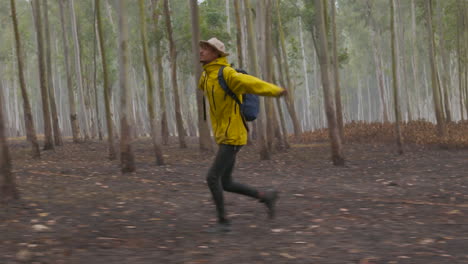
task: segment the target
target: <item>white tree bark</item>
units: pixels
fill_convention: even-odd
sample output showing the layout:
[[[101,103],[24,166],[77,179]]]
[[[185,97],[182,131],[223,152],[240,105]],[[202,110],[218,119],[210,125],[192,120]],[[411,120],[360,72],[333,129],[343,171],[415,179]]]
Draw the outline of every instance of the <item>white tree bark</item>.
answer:
[[[83,128],[84,132],[85,140],[89,139],[89,133],[88,116],[87,111],[84,100],[83,80],[81,68],[81,58],[79,45],[77,27],[77,23],[74,5],[74,0],[70,0],[70,4],[71,18],[73,38],[74,39],[75,59],[76,66],[75,68],[77,76],[76,77],[77,85],[79,96],[81,112],[83,116]]]
[[[304,76],[305,92],[306,93],[305,100],[306,103],[304,111],[306,112],[306,119],[307,127],[310,128],[310,123],[311,118],[310,113],[311,113],[310,104],[311,98],[310,94],[310,90],[308,78],[307,67],[305,48],[303,34],[302,20],[300,16],[299,19],[299,31],[301,47],[302,61],[303,72]]]

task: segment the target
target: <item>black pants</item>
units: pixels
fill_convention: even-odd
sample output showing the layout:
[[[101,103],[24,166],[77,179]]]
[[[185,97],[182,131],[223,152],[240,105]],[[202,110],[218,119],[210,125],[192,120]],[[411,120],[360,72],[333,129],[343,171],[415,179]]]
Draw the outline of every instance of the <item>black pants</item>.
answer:
[[[226,220],[224,205],[223,189],[226,191],[244,195],[258,199],[259,195],[257,190],[249,186],[232,181],[232,173],[235,163],[237,154],[242,146],[227,145],[221,144],[219,148],[213,164],[208,172],[207,183],[211,192],[216,208],[218,217],[218,221],[222,222]]]

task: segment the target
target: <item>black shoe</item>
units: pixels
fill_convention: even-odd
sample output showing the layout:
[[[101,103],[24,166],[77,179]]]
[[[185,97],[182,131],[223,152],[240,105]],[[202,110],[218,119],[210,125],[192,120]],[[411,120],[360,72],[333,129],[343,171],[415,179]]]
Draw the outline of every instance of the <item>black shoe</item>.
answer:
[[[231,232],[232,229],[231,228],[230,222],[218,222],[216,225],[209,228],[205,230],[205,232],[210,233],[226,233]]]
[[[260,202],[264,203],[268,210],[268,215],[270,219],[273,219],[275,216],[275,205],[279,197],[278,192],[275,190],[268,190],[270,191],[266,191],[260,199]]]

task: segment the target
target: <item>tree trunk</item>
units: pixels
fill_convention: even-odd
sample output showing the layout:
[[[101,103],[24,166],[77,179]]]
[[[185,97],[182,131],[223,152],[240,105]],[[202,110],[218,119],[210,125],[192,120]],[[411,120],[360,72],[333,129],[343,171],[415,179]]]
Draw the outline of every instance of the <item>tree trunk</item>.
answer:
[[[405,29],[401,16],[400,0],[396,0],[394,4],[395,31],[397,52],[398,55],[397,60],[399,65],[398,68],[398,73],[397,73],[399,81],[398,90],[404,90],[405,96],[406,107],[408,120],[411,121],[412,119],[412,113],[410,105],[411,98],[411,94],[409,92],[409,86],[406,84],[408,83],[405,51]],[[401,107],[402,103],[400,103],[400,107],[399,109],[401,118]],[[404,121],[402,117],[400,121]]]
[[[153,18],[154,24],[153,28],[154,36],[156,36],[155,47],[156,50],[155,63],[158,80],[159,93],[160,109],[161,125],[161,129],[162,145],[169,145],[169,132],[167,114],[166,97],[165,84],[164,86],[163,73],[162,57],[161,48],[161,38],[160,36],[162,32],[159,29],[159,18],[160,14],[158,14],[157,10],[157,6],[158,0],[152,0]]]
[[[47,76],[48,92],[50,103],[52,118],[53,133],[55,145],[59,146],[63,145],[62,135],[59,124],[58,114],[55,97],[55,91],[53,83],[53,77],[52,72],[53,72],[50,52],[51,44],[49,28],[48,7],[48,1],[44,0],[43,4],[44,8],[43,13],[44,11],[45,29],[45,37],[46,43],[45,47],[46,61]]]
[[[450,66],[449,62],[450,56],[447,52],[446,48],[445,31],[443,23],[443,8],[442,3],[439,3],[437,13],[437,17],[439,28],[439,35],[440,55],[442,63],[442,67],[439,72],[441,77],[441,82],[439,82],[441,86],[441,91],[443,95],[443,103],[445,112],[445,116],[446,122],[452,122],[452,116],[450,104],[450,94],[451,94],[450,90],[451,85],[450,80]]]
[[[272,48],[271,27],[272,23],[272,19],[270,10],[272,10],[271,5],[271,0],[265,0],[263,9],[264,15],[264,48],[266,56],[264,56],[264,61],[265,81],[272,83],[273,81],[273,71]],[[266,111],[266,132],[267,138],[266,144],[270,153],[271,153],[273,144],[275,129],[275,111],[273,102],[273,98],[264,98],[265,105]]]
[[[303,34],[302,18],[300,16],[299,18],[299,32],[300,46],[302,58],[302,65],[304,80],[305,97],[303,98],[304,104],[303,110],[304,116],[303,120],[304,122],[304,126],[307,130],[308,127],[311,122],[311,106],[310,108],[312,96],[310,96],[309,77],[307,73],[307,68],[306,57],[304,41]],[[287,58],[284,59],[287,60]]]
[[[467,109],[467,116],[468,114],[468,104],[463,99],[468,97],[464,88],[464,68],[466,68],[466,63],[464,64],[463,58],[466,53],[463,52],[464,47],[463,43],[465,39],[465,30],[463,30],[464,22],[464,14],[463,10],[464,10],[463,4],[461,0],[458,0],[457,3],[458,14],[457,25],[457,64],[458,74],[459,104],[461,116],[461,120],[463,121],[465,117],[464,116],[465,109],[464,108],[464,102],[466,105]]]
[[[75,13],[74,0],[70,0],[71,22],[74,42],[75,54],[75,62],[76,78],[79,97],[81,108],[83,115],[83,127],[85,140],[89,139],[89,135],[88,118],[87,110],[85,105],[84,96],[83,80],[81,68],[81,59],[79,41],[78,36],[77,25],[77,21]]]
[[[97,127],[99,140],[102,141],[103,137],[101,121],[99,107],[97,79],[97,56],[99,55],[100,51],[98,35],[97,18],[96,4],[94,7],[94,17],[93,15],[94,21],[94,27],[93,34],[94,32],[93,51],[94,51],[93,58],[93,78],[94,94],[94,98],[96,110]]]
[[[280,123],[282,134],[283,139],[282,140],[284,145],[286,149],[290,148],[290,145],[287,138],[288,132],[287,134],[286,123],[281,104],[280,98],[276,98],[276,103],[278,111],[278,115],[280,120]],[[280,51],[279,42],[280,41],[275,41],[276,45],[275,46],[276,51],[275,54],[276,59],[277,57],[278,74],[279,78],[278,79],[279,83],[284,87],[283,68],[283,62]]]
[[[147,105],[149,117],[151,136],[157,165],[164,165],[164,161],[162,152],[160,147],[157,141],[156,120],[154,108],[154,86],[153,77],[148,56],[148,50],[146,36],[146,17],[145,13],[144,0],[139,0],[140,12],[140,27],[143,51],[143,56],[145,69],[147,80]]]
[[[415,0],[411,0],[411,9],[412,31],[412,38],[411,40],[413,49],[411,58],[413,77],[413,87],[414,91],[418,92],[419,91],[420,83],[419,73],[418,56],[419,50],[417,45],[416,44],[417,37],[416,26],[416,21],[415,4]]]
[[[0,201],[5,202],[12,200],[16,200],[20,198],[18,190],[16,186],[15,178],[12,172],[11,159],[5,133],[5,123],[3,110],[4,102],[3,89],[0,89]],[[16,21],[16,12],[13,7],[14,3],[12,3],[12,13]]]
[[[387,104],[385,98],[385,88],[384,79],[381,62],[381,56],[379,56],[377,35],[375,29],[371,29],[372,47],[374,61],[376,68],[375,66],[376,74],[376,78],[378,81],[380,96],[382,111],[383,118],[383,122],[385,123],[389,122],[389,120],[387,108]]]
[[[342,109],[341,94],[341,90],[339,76],[338,54],[337,49],[338,44],[336,34],[336,21],[335,23],[336,11],[335,0],[331,0],[331,7],[332,39],[333,67],[335,90],[335,103],[337,122],[340,137],[342,142],[344,142],[344,131],[343,116]]]
[[[119,0],[119,6],[118,10],[119,14],[119,62],[120,88],[121,92],[120,96],[121,110],[120,116],[121,126],[121,139],[120,143],[121,163],[121,169],[122,173],[135,172],[135,160],[132,145],[132,137],[131,128],[133,123],[131,119],[131,104],[129,101],[132,97],[128,79],[129,57],[128,42],[127,5],[127,0]]]
[[[103,71],[104,99],[106,123],[108,134],[107,140],[108,142],[108,149],[109,159],[112,160],[116,159],[116,152],[114,144],[114,133],[113,126],[114,124],[112,116],[111,101],[111,89],[109,81],[107,62],[106,51],[103,34],[101,13],[100,4],[101,0],[95,0],[95,5],[97,20],[97,25],[99,41]]]
[[[36,27],[36,36],[38,52],[38,61],[40,84],[41,95],[42,103],[42,107],[44,126],[44,150],[50,150],[54,149],[53,139],[52,128],[49,104],[47,77],[46,74],[44,52],[44,46],[42,26],[41,10],[41,6],[38,0],[32,0],[33,9],[33,13]]]
[[[225,4],[226,8],[225,7],[226,19],[227,17],[226,22],[227,22],[226,25],[226,31],[228,34],[229,36],[231,33],[231,24],[230,20],[231,22],[229,7],[229,2],[230,2],[229,0],[225,0]]]
[[[251,67],[248,72],[251,72],[253,76],[259,76],[260,73],[258,65],[256,48],[257,44],[257,38],[255,34],[254,35],[253,24],[251,14],[251,6],[249,0],[244,0],[244,5],[246,9],[245,16],[246,16],[247,26],[248,43],[249,65]],[[260,111],[260,118],[254,123],[257,125],[258,135],[256,135],[259,141],[260,151],[259,149],[260,159],[265,160],[270,159],[270,153],[267,146],[266,142],[265,133],[265,129],[262,120],[262,111]],[[265,107],[261,106],[260,110]],[[260,104],[261,104],[263,100],[260,100]]]
[[[462,40],[463,38],[462,43],[464,43],[463,51],[462,55],[464,59],[464,83],[465,90],[464,94],[465,98],[465,106],[467,117],[468,115],[468,67],[466,62],[468,61],[468,30],[466,30],[468,26],[466,15],[468,12],[468,5],[465,0],[461,9],[462,27],[460,28],[465,29],[464,31],[463,29]]]
[[[80,134],[79,121],[77,117],[75,97],[74,89],[73,89],[69,58],[69,51],[68,42],[67,38],[65,25],[64,2],[66,0],[59,0],[60,14],[61,25],[62,31],[62,40],[64,52],[64,61],[65,65],[68,93],[69,104],[70,118],[72,132],[73,142],[77,144],[80,140]]]
[[[395,118],[395,130],[396,138],[397,150],[400,155],[403,154],[402,140],[400,124],[401,120],[400,106],[399,99],[398,76],[398,41],[396,38],[395,20],[394,9],[394,0],[389,0],[391,9],[391,39],[392,61],[393,85],[394,104]]]
[[[197,105],[198,121],[199,140],[199,144],[200,150],[205,151],[213,151],[213,146],[212,142],[210,138],[210,131],[208,126],[208,122],[204,118],[204,114],[203,93],[198,87],[198,79],[201,76],[202,70],[199,60],[199,51],[200,31],[199,16],[198,5],[196,0],[190,0],[191,15],[192,35],[192,44],[193,62],[195,69],[195,83]]]
[[[443,138],[446,134],[446,128],[444,122],[439,90],[437,83],[437,67],[435,59],[436,58],[435,49],[434,33],[433,29],[432,18],[432,0],[427,0],[426,3],[427,10],[426,11],[427,27],[429,39],[429,56],[431,68],[431,79],[435,112],[437,123],[438,135]]]
[[[294,100],[295,88],[292,84],[289,71],[288,58],[286,49],[285,40],[281,18],[279,10],[279,0],[276,0],[276,9],[278,21],[278,25],[281,47],[281,49],[283,56],[285,67],[284,66],[286,77],[286,82],[288,91],[288,95],[285,99],[287,108],[293,123],[294,133],[296,137],[299,137],[302,132],[300,123],[298,119],[297,114],[295,107]]]
[[[13,26],[15,37],[16,52],[18,71],[20,87],[22,95],[23,101],[23,107],[24,117],[27,139],[31,144],[31,153],[33,158],[40,158],[40,151],[35,128],[33,120],[32,112],[28,94],[26,88],[26,86],[23,69],[24,69],[23,60],[23,56],[20,35],[19,36],[18,24],[16,15],[16,11],[15,0],[10,0]]]
[[[187,148],[187,145],[185,139],[186,134],[185,129],[183,125],[183,121],[181,112],[181,108],[179,95],[177,77],[177,52],[173,36],[169,4],[169,0],[164,0],[164,8],[166,23],[166,27],[168,36],[170,53],[171,71],[172,83],[173,87],[174,95],[176,123],[179,141],[179,146],[182,148]]]
[[[457,5],[458,13],[457,22],[456,33],[457,57],[458,82],[459,98],[459,105],[461,117],[461,120],[464,121],[464,108],[463,106],[464,102],[463,98],[464,96],[463,82],[462,55],[462,47],[461,43],[463,39],[463,37],[461,37],[462,32],[464,32],[463,30],[459,30],[461,29],[463,25],[462,16],[462,5],[461,0],[457,0]]]
[[[236,24],[236,36],[238,63],[238,67],[242,69],[244,68],[243,55],[242,36],[242,29],[241,25],[240,12],[239,1],[234,1],[235,18]]]
[[[315,23],[316,34],[315,45],[320,64],[321,76],[325,105],[325,110],[327,118],[329,135],[331,142],[331,148],[333,164],[342,166],[345,162],[342,151],[342,145],[339,134],[333,101],[330,85],[330,71],[328,47],[327,34],[325,27],[325,9],[322,0],[314,0],[316,10]]]

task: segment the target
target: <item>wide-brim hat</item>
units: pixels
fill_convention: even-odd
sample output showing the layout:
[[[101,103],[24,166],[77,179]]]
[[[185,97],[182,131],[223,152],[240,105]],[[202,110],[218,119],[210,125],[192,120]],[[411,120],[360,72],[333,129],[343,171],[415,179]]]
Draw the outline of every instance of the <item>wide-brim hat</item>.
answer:
[[[208,40],[202,40],[200,41],[200,45],[202,44],[206,44],[214,48],[222,57],[230,55],[225,51],[225,47],[224,43],[217,39],[218,38],[213,37]]]

